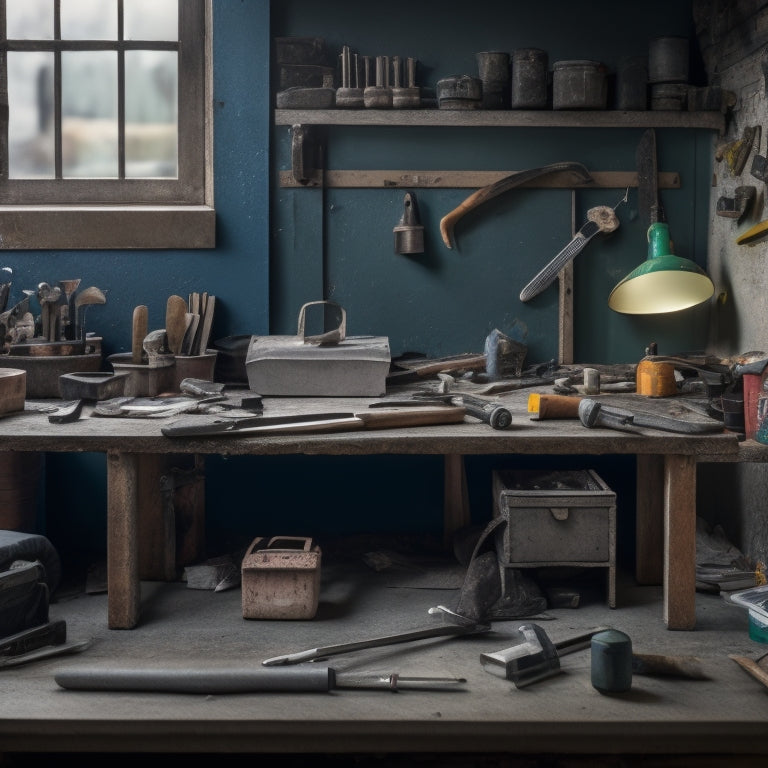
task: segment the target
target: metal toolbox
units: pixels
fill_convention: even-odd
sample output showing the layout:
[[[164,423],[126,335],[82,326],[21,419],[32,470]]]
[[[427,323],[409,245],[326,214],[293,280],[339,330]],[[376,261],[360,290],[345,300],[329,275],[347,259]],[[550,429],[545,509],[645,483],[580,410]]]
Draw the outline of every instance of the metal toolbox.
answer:
[[[609,579],[608,600],[610,607],[615,607],[616,495],[593,470],[561,471],[509,471],[493,472],[493,493],[494,515],[506,518],[507,524],[498,535],[496,543],[499,560],[505,566],[518,568],[552,566],[607,567]]]
[[[245,619],[310,619],[315,616],[319,602],[321,551],[311,538],[299,537],[274,537],[270,539],[257,537],[251,544],[243,559],[241,576],[242,592],[242,614]]]
[[[313,397],[336,396],[380,396],[386,392],[386,379],[392,361],[388,338],[379,336],[346,336],[346,315],[344,309],[331,302],[320,301],[306,303],[300,310],[297,336],[251,336],[246,359],[246,371],[250,390],[266,396],[302,396]],[[341,319],[337,328],[319,336],[305,336],[305,308],[315,304],[327,304],[337,307]]]

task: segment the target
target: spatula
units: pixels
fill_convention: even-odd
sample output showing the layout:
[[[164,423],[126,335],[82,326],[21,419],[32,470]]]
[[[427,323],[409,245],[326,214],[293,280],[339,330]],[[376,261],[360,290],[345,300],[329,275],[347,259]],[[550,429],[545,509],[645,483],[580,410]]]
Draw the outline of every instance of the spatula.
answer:
[[[188,311],[187,302],[180,296],[176,295],[172,295],[167,299],[166,314],[166,324],[165,328],[167,336],[169,350],[173,355],[177,355],[181,354],[182,345],[187,326],[186,316]]]

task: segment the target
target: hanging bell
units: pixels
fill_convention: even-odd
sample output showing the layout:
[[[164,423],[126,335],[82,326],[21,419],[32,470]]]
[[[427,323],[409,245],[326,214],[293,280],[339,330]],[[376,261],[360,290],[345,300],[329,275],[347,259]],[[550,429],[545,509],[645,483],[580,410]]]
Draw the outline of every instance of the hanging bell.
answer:
[[[411,193],[406,193],[403,204],[404,208],[402,216],[398,225],[394,227],[394,253],[402,255],[420,253],[424,253],[424,228],[419,222],[418,210],[415,195]]]

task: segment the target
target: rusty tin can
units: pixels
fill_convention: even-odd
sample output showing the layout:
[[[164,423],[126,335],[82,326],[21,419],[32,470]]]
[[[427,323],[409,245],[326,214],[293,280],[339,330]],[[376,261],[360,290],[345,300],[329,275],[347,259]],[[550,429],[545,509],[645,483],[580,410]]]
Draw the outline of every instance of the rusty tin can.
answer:
[[[599,62],[587,60],[555,61],[553,68],[553,109],[558,110],[578,109],[591,110],[602,110],[607,108],[607,71],[605,66]]]
[[[512,57],[511,94],[511,105],[513,109],[546,109],[548,104],[548,55],[546,51],[536,48],[514,49]]]

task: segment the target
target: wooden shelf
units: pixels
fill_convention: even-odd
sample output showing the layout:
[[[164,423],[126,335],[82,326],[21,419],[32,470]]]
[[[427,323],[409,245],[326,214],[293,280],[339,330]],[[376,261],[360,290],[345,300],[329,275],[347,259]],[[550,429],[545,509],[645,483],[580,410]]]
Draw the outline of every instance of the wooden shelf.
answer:
[[[725,131],[725,117],[720,111],[620,111],[614,110],[592,111],[461,110],[420,109],[414,110],[385,110],[379,109],[349,110],[340,108],[325,110],[293,110],[277,109],[274,113],[274,125],[418,126],[435,127],[508,127],[595,128],[668,128],[713,130],[722,135]]]

